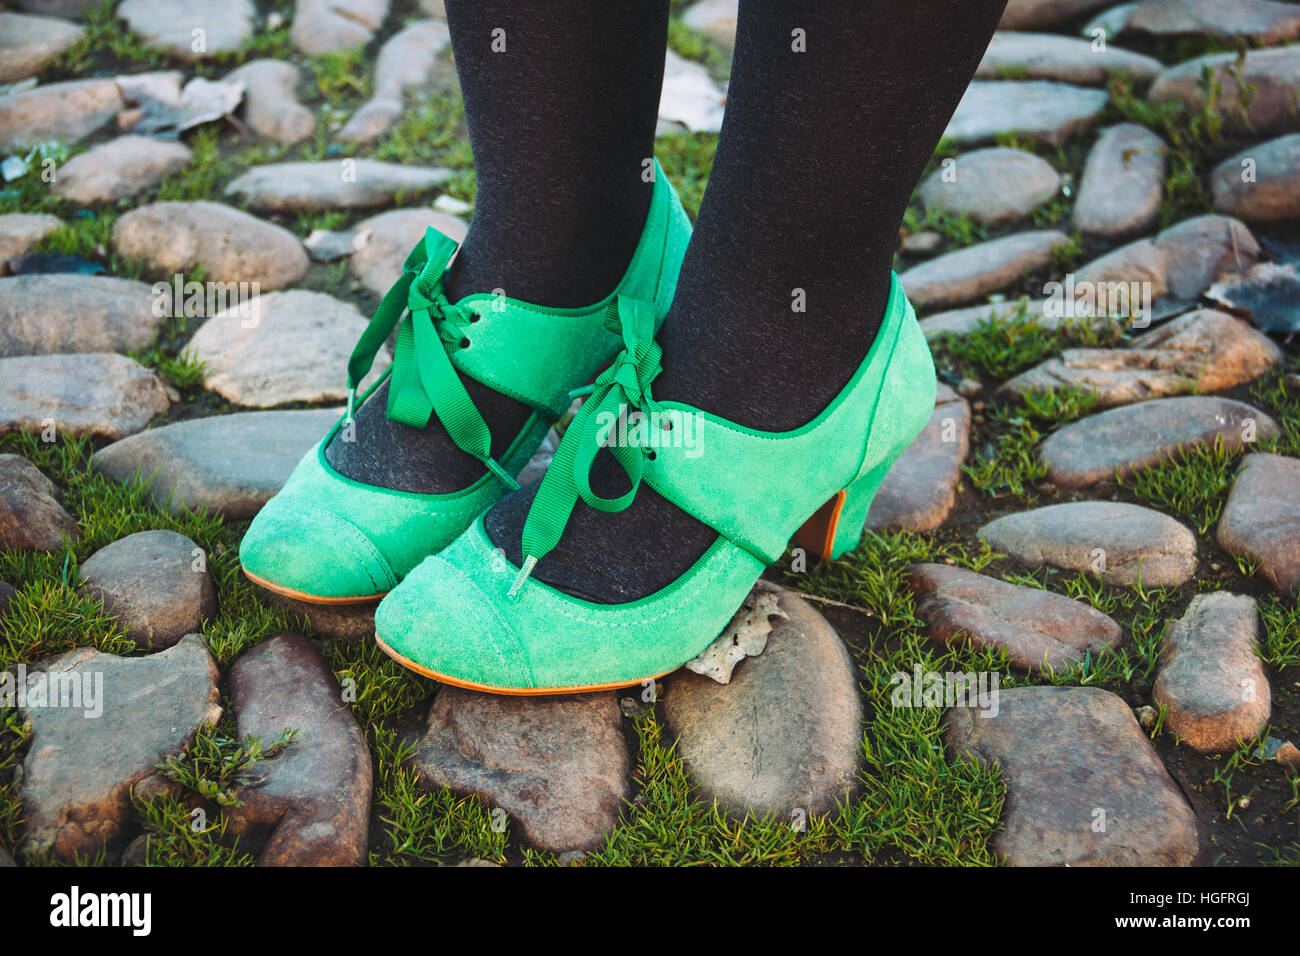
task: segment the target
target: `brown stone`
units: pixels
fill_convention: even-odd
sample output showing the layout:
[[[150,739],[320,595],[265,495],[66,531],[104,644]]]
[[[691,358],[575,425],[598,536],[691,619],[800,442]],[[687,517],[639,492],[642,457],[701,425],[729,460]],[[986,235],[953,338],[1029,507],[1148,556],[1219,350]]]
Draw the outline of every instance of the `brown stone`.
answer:
[[[1217,37],[1245,37],[1260,45],[1278,44],[1300,37],[1300,10],[1293,3],[1283,3],[1272,0],[1141,0],[1127,20],[1127,29],[1156,36],[1195,35]]]
[[[110,122],[124,106],[117,84],[112,79],[89,79],[49,84],[26,91],[0,96],[0,151],[7,152],[48,140],[75,143]]]
[[[364,220],[357,225],[357,231],[369,233],[368,241],[351,257],[350,268],[367,289],[382,296],[401,275],[402,265],[409,252],[425,233],[426,228],[432,227],[458,242],[463,240],[467,231],[465,222],[451,215],[426,208],[392,210]]]
[[[190,163],[191,151],[181,143],[160,141],[142,136],[122,136],[75,156],[58,169],[52,192],[81,205],[113,202],[145,191]]]
[[[12,83],[34,75],[49,61],[79,41],[85,33],[84,29],[59,18],[30,15],[0,11],[0,83]]]
[[[1266,726],[1271,712],[1271,687],[1254,647],[1259,638],[1258,614],[1253,598],[1221,591],[1195,595],[1182,617],[1168,625],[1152,697],[1168,709],[1166,725],[1182,742],[1203,753],[1230,752],[1243,740],[1252,739]]]
[[[1110,237],[1126,235],[1142,231],[1155,222],[1163,192],[1167,145],[1158,135],[1137,124],[1123,123],[1102,131],[1090,152],[1072,212],[1072,221],[1075,228],[1086,234]]]
[[[1027,231],[988,241],[947,254],[908,269],[899,278],[915,308],[961,305],[1016,284],[1027,274],[1050,267],[1054,249],[1070,241],[1065,234],[1055,231]]]
[[[1258,562],[1262,572],[1278,593],[1287,597],[1294,596],[1300,588],[1300,460],[1273,454],[1252,454],[1245,457],[1235,478],[1217,528],[1218,543],[1228,552]]]
[[[134,360],[112,353],[84,353],[0,358],[0,434],[20,429],[42,432],[49,427],[68,434],[98,436],[116,440],[141,430],[153,416],[168,409],[171,399],[161,380]]]
[[[1300,115],[1297,111],[1297,92],[1300,88],[1300,46],[1291,46],[1247,51],[1239,72],[1237,66],[1238,54],[1234,52],[1205,55],[1167,68],[1159,74],[1148,92],[1148,98],[1155,102],[1180,101],[1195,113],[1205,107],[1205,91],[1202,76],[1204,68],[1209,67],[1212,83],[1221,88],[1215,100],[1215,112],[1223,117],[1225,132],[1254,136],[1264,136],[1300,130]],[[1253,88],[1248,106],[1243,106],[1238,71],[1242,82]]]
[[[230,832],[260,853],[260,866],[357,866],[366,860],[373,780],[372,761],[365,737],[347,706],[337,680],[313,643],[300,635],[282,634],[252,648],[238,659],[230,671],[231,695],[241,738],[254,735],[266,746],[286,731],[297,731],[286,749],[256,766],[257,781],[236,788],[241,805],[227,809]]]
[[[1209,175],[1215,210],[1251,222],[1276,222],[1300,218],[1300,134],[1291,134],[1253,146],[1223,161]]]
[[[300,73],[294,64],[280,60],[262,59],[249,62],[228,74],[224,80],[245,83],[243,118],[254,132],[285,145],[291,145],[312,137],[316,127],[315,117],[311,110],[300,103],[295,95]]]
[[[953,708],[945,715],[945,741],[950,758],[961,754],[998,766],[1007,791],[1003,827],[994,839],[994,848],[1010,864],[1020,866],[1186,866],[1198,853],[1196,816],[1153,750],[1131,711],[1118,696],[1098,688],[1042,686],[1000,690],[998,715],[990,718],[971,708]]]
[[[894,530],[929,531],[943,524],[955,505],[961,469],[969,448],[970,405],[945,385],[938,386],[935,408],[927,425],[892,466],[880,486],[868,512],[865,527],[875,530]]]
[[[1061,177],[1050,164],[1033,153],[1004,147],[994,147],[965,153],[955,159],[953,165],[938,169],[920,184],[917,192],[927,209],[939,209],[965,215],[975,222],[990,224],[1027,218],[1036,207],[1056,196],[1060,189]]]
[[[62,550],[65,537],[74,543],[81,538],[75,519],[64,510],[57,500],[58,491],[54,483],[26,458],[15,454],[0,454],[0,542],[6,547],[52,553]]]
[[[0,278],[0,356],[137,351],[152,345],[164,320],[154,309],[155,298],[149,285],[121,278],[70,273],[34,274]]]
[[[0,216],[0,277],[9,274],[8,261],[24,254],[63,225],[63,221],[54,215],[40,214],[11,213]]]
[[[1013,666],[1030,671],[1065,668],[1119,645],[1123,637],[1121,627],[1108,616],[1085,604],[1046,590],[1016,585],[957,567],[940,564],[922,564],[911,567],[910,586],[917,599],[917,615],[927,624],[930,637],[944,644],[1006,651]]]

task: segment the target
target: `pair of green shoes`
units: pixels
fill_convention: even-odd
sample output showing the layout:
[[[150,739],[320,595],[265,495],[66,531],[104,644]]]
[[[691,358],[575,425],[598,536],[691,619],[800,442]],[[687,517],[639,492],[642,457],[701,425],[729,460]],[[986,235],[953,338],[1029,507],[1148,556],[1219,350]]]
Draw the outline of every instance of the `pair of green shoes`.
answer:
[[[655,401],[650,390],[662,357],[655,337],[671,302],[691,226],[671,185],[656,163],[653,197],[642,236],[626,275],[609,298],[586,309],[549,309],[494,295],[471,295],[451,304],[443,293],[442,276],[456,243],[431,229],[407,259],[402,276],[388,292],[350,357],[348,410],[256,517],[240,545],[241,564],[248,578],[267,588],[304,601],[339,605],[382,599],[374,617],[382,649],[404,665],[443,682],[496,693],[527,694],[578,692],[640,684],[673,671],[700,653],[724,628],[766,566],[780,559],[792,536],[818,557],[835,558],[857,546],[870,503],[886,471],[930,419],[936,380],[928,347],[896,277],[876,342],[848,384],[817,418],[792,432],[759,432],[681,403]],[[713,545],[686,573],[656,593],[630,603],[605,605],[581,601],[530,577],[531,569],[557,545],[578,500],[606,513],[626,509],[642,482],[719,533]],[[467,488],[450,494],[416,494],[367,485],[337,474],[326,461],[325,449],[339,429],[352,427],[352,411],[388,377],[388,417],[419,428],[435,414],[458,446],[484,463],[483,475]],[[539,488],[523,528],[523,568],[512,565],[486,534],[482,515],[506,492],[576,394],[587,398],[569,425]],[[534,411],[498,461],[490,457],[491,434],[457,376],[457,371],[529,406]],[[604,499],[590,485],[591,466],[606,446],[630,479],[630,492]],[[397,331],[393,364],[364,396],[355,391],[393,330]]]

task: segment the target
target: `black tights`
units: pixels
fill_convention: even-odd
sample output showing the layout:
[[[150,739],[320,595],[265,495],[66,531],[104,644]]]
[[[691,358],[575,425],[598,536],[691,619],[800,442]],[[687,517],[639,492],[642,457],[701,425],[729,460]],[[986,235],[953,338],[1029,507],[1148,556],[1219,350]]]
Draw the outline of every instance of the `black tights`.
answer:
[[[1006,0],[741,0],[731,85],[712,174],[663,331],[663,371],[653,386],[656,399],[687,403],[750,427],[785,431],[811,420],[843,388],[870,348],[884,310],[899,225],[910,195],[992,35]],[[458,293],[502,288],[517,298],[555,306],[592,304],[608,293],[623,273],[639,234],[648,197],[640,166],[651,153],[666,35],[667,0],[547,0],[447,0],[448,16],[478,174],[475,217],[453,273]],[[628,511],[606,515],[579,503],[558,546],[537,565],[533,576],[575,596],[606,603],[633,601],[674,581],[706,550],[717,534],[643,486]],[[437,424],[420,431],[383,421],[389,439],[350,445],[353,462],[343,471],[364,481],[415,490],[454,490],[479,476],[482,467],[455,448]],[[487,514],[488,533],[514,563],[520,563],[520,534],[535,487],[506,496]],[[485,417],[500,440],[509,441],[525,414],[490,392]],[[598,491],[614,492],[620,480],[608,466],[598,476]],[[506,53],[491,51],[496,29],[505,30]]]

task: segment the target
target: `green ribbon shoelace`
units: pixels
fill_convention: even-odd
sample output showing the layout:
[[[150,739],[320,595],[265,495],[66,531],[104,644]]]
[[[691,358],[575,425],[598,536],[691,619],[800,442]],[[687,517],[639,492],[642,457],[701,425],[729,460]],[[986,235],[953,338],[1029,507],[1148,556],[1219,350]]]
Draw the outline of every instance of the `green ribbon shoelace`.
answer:
[[[479,314],[469,308],[450,303],[443,289],[443,273],[458,243],[430,227],[405,260],[401,277],[389,289],[352,352],[348,365],[348,422],[352,423],[356,390],[369,371],[378,352],[394,328],[398,328],[387,403],[387,418],[418,428],[424,428],[435,413],[456,445],[482,462],[488,470],[514,490],[520,486],[491,456],[491,435],[488,426],[471,399],[449,357],[452,350],[470,346],[465,327],[478,320]],[[398,327],[404,314],[410,317]]]
[[[558,544],[578,499],[601,512],[620,512],[631,505],[641,482],[647,450],[644,441],[625,443],[609,440],[609,436],[618,434],[613,426],[635,410],[647,411],[655,407],[649,386],[661,370],[662,350],[654,340],[656,322],[653,303],[619,295],[610,305],[605,318],[606,328],[622,334],[624,349],[592,385],[571,392],[571,397],[589,395],[571,422],[544,477],[528,513],[522,533],[523,564],[507,595],[515,598],[538,561]],[[628,477],[631,489],[618,497],[601,497],[590,486],[591,469],[601,448],[607,448]]]

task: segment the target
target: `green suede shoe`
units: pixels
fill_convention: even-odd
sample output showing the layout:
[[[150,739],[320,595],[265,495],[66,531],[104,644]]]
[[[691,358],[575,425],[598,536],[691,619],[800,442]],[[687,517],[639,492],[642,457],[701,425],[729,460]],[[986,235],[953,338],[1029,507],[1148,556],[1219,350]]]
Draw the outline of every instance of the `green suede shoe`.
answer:
[[[479,517],[448,549],[425,560],[378,606],[376,635],[384,650],[404,665],[441,681],[495,693],[530,694],[581,692],[639,684],[674,670],[699,654],[724,628],[766,566],[781,558],[792,536],[804,525],[800,541],[823,557],[838,557],[858,545],[870,503],[887,470],[930,419],[937,389],[932,358],[913,312],[895,276],[886,316],[872,349],[846,387],[815,420],[787,433],[755,431],[683,404],[655,402],[649,390],[662,354],[653,340],[654,311],[648,302],[618,301],[626,349],[602,375],[568,429],[531,507],[523,531],[524,567],[514,568],[492,544]],[[529,577],[532,567],[556,546],[578,499],[604,512],[628,508],[641,481],[719,533],[718,539],[693,567],[666,588],[630,604],[600,605],[573,598]],[[600,447],[607,447],[630,478],[631,492],[606,500],[592,492],[588,473]],[[619,423],[636,421],[629,435]]]
[[[622,348],[616,308],[619,297],[630,296],[650,302],[656,324],[667,314],[691,228],[674,189],[656,162],[653,196],[641,239],[626,274],[610,297],[585,309],[550,309],[491,294],[475,294],[450,304],[442,290],[442,276],[457,243],[430,228],[406,261],[401,279],[388,291],[352,354],[348,367],[349,409],[324,439],[302,459],[280,492],[258,513],[239,546],[244,573],[258,585],[300,600],[331,605],[379,599],[427,556],[440,551],[509,489],[541,443],[549,427],[570,407],[570,389],[590,381]],[[367,485],[341,476],[326,462],[325,449],[338,430],[351,426],[353,409],[389,377],[388,418],[423,428],[435,414],[458,446],[484,463],[484,474],[470,486],[449,494],[416,494]],[[457,371],[534,409],[499,462],[490,457],[491,434],[458,377]],[[394,327],[398,330],[393,365],[357,402],[356,390]]]

